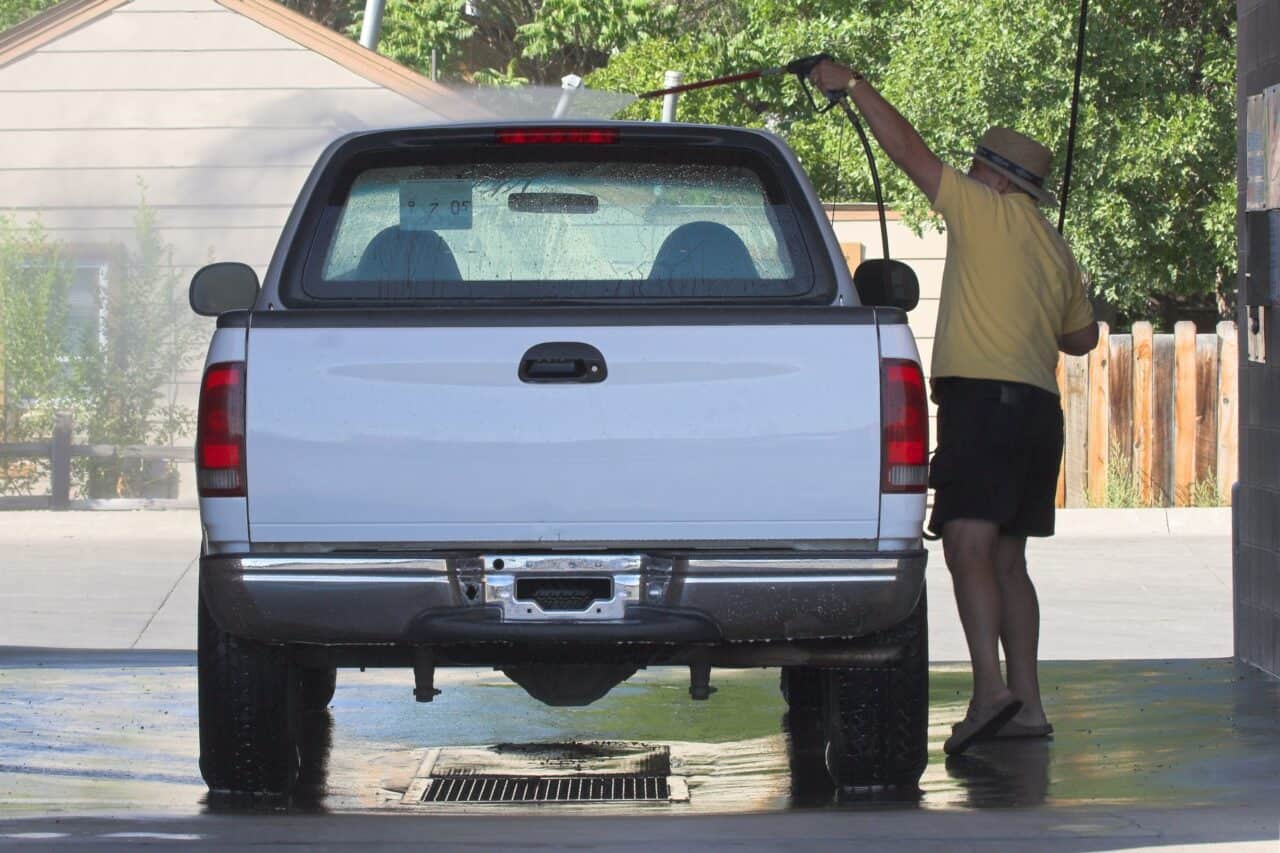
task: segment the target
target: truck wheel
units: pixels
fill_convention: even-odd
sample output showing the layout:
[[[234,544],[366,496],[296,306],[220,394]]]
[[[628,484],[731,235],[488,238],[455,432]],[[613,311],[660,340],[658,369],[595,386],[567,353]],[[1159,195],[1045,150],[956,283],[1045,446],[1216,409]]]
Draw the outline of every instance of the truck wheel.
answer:
[[[332,700],[336,689],[336,668],[332,667],[325,668],[307,668],[301,669],[301,707],[305,712],[314,713],[325,711]]]
[[[783,667],[781,675],[781,690],[788,709],[783,718],[783,729],[786,735],[787,754],[790,773],[792,804],[798,807],[804,807],[820,805],[830,800],[832,787],[825,764],[825,736],[822,709],[823,672],[819,669],[802,667]]]
[[[902,647],[903,657],[895,664],[825,670],[823,719],[826,736],[826,764],[833,781],[842,786],[916,786],[927,762],[928,686],[927,604],[924,592],[910,617],[900,625],[884,633],[886,643]]]
[[[791,710],[809,709],[820,710],[822,703],[823,677],[822,670],[814,668],[793,666],[784,666],[781,671],[780,688],[783,697]]]
[[[299,769],[298,718],[301,684],[297,669],[289,662],[283,650],[230,635],[219,628],[201,598],[198,613],[198,689],[201,774],[210,790],[242,794],[287,794],[293,789]]]

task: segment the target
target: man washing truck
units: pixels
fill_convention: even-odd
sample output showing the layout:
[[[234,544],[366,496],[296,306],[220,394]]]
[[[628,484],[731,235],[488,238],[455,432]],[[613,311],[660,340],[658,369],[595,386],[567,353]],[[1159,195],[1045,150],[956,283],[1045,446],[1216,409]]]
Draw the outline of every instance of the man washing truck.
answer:
[[[1067,245],[1035,206],[1057,202],[1043,186],[1052,155],[1046,147],[1014,131],[993,127],[982,137],[966,176],[941,162],[911,125],[864,78],[830,60],[813,70],[811,81],[823,91],[846,92],[892,160],[902,168],[946,222],[948,243],[931,376],[933,398],[938,404],[938,448],[931,465],[929,485],[937,491],[929,527],[941,536],[970,653],[974,684],[968,711],[944,746],[948,755],[962,752],[977,740],[993,737],[1047,737],[1054,731],[1043,710],[1037,675],[1039,604],[1026,567],[1026,537],[1053,535],[1056,482],[1063,445],[1063,422],[1054,373],[1059,351],[1080,356],[1097,346],[1098,332],[1079,269]],[[1001,673],[997,642],[1003,642],[1007,665],[1007,684]]]

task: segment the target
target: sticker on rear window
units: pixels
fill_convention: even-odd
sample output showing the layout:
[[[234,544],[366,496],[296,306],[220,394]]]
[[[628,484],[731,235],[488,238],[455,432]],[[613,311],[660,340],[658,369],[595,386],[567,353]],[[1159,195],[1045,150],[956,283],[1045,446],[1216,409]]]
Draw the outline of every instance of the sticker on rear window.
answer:
[[[472,196],[473,186],[470,181],[450,180],[419,180],[400,182],[400,230],[415,231],[456,229],[470,229],[472,225]]]

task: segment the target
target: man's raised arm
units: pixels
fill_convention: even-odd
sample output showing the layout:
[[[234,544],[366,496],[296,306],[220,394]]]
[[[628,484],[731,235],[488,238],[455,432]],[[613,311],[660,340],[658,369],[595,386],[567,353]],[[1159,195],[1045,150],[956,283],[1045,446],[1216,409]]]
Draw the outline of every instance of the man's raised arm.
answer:
[[[824,61],[816,67],[810,76],[812,83],[823,91],[846,91],[886,153],[924,193],[931,203],[935,202],[941,179],[942,161],[930,150],[914,127],[866,81],[842,65],[829,61]]]

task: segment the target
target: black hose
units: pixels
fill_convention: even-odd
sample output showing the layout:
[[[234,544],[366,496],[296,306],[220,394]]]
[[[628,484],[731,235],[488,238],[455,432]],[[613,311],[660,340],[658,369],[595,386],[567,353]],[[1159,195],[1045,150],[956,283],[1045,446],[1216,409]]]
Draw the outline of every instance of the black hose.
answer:
[[[1065,219],[1070,188],[1077,123],[1081,81],[1086,35],[1088,0],[1081,0],[1081,8],[1079,18],[1077,52],[1074,74],[1074,80],[1066,158],[1060,202],[1059,218],[1057,228],[1060,234],[1064,231]]]
[[[869,164],[876,200],[879,218],[882,242],[883,258],[887,261],[890,257],[886,214],[882,190],[875,159],[868,137],[854,110],[849,104],[847,98],[842,98],[839,103],[845,114],[857,133],[862,145]],[[886,279],[888,275],[888,268],[886,264]]]

